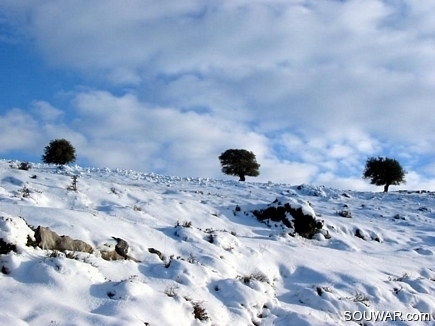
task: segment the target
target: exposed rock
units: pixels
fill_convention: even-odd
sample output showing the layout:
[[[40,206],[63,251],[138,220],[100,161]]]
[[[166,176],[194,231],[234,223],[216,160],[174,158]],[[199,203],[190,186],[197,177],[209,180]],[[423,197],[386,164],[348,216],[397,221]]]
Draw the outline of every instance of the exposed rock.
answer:
[[[396,214],[393,218],[397,220],[400,220],[398,219],[402,220],[406,220],[406,217],[399,214]]]
[[[311,196],[320,197],[326,197],[326,194],[323,188],[325,187],[323,187],[315,186],[303,184],[297,186],[297,190],[301,191],[307,195]]]
[[[100,253],[102,258],[109,261],[114,260],[122,260],[126,259],[124,257],[119,255],[115,250],[111,250],[113,251],[101,251]]]
[[[153,248],[148,248],[148,250],[150,253],[155,254],[163,261],[164,259],[163,255],[160,251]]]
[[[349,210],[345,209],[338,211],[337,214],[342,217],[348,218],[352,218],[352,214]]]
[[[366,238],[362,230],[360,229],[356,229],[355,232],[355,237],[357,237],[361,239],[366,240]]]
[[[112,236],[113,239],[117,241],[115,248],[116,253],[118,253],[118,254],[126,259],[128,259],[129,244],[124,240],[120,238],[114,237]]]
[[[104,248],[99,248],[99,251],[102,259],[109,261],[120,260],[131,260],[135,262],[140,262],[140,261],[131,256],[127,254],[129,246],[127,242],[124,240],[119,238],[113,237],[111,238],[114,238],[117,242],[117,243],[113,249],[113,245],[109,245],[105,244]],[[119,247],[120,245],[121,243],[121,248]]]
[[[67,250],[74,251],[92,253],[94,249],[90,245],[80,240],[76,240],[64,235],[60,236],[53,231],[46,227],[39,226],[35,231],[35,242],[37,246],[43,249],[53,250],[57,250],[63,252]]]

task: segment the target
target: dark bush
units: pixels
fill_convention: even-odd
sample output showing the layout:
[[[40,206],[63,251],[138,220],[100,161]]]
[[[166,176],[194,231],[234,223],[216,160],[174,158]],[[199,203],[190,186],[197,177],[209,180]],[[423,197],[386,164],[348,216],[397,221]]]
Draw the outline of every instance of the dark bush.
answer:
[[[0,240],[0,255],[7,254],[12,251],[16,252],[17,250],[16,245],[5,242],[1,237]]]
[[[323,227],[323,222],[316,220],[316,218],[310,215],[305,215],[301,207],[295,208],[288,203],[283,204],[277,201],[276,201],[265,209],[260,210],[256,210],[252,212],[255,217],[260,221],[269,220],[277,222],[281,221],[286,227],[295,229],[293,231],[297,233],[301,236],[310,239]],[[290,219],[288,215],[291,215]]]
[[[30,163],[26,162],[21,162],[18,167],[18,169],[23,170],[30,170],[32,166],[31,165]]]

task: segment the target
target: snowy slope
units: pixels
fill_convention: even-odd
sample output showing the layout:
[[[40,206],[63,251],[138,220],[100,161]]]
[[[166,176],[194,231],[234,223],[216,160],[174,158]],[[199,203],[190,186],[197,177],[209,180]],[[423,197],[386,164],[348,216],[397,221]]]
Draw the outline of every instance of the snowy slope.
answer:
[[[0,238],[17,245],[17,251],[0,256],[0,325],[229,325],[233,326],[244,325],[427,325],[432,322],[414,320],[358,321],[359,313],[354,314],[355,321],[347,321],[346,312],[402,312],[402,316],[417,319],[420,312],[435,316],[435,194],[431,192],[364,193],[303,185],[276,184],[173,177],[132,171],[89,168],[70,166],[62,169],[35,163],[29,172],[12,168],[9,161],[0,161]],[[314,211],[318,219],[324,221],[324,234],[330,234],[329,240],[320,234],[310,240],[290,234],[281,223],[260,223],[251,211],[264,208],[277,198],[288,199]],[[47,226],[60,235],[66,235],[88,242],[95,250],[92,254],[78,253],[63,254],[26,246],[27,238],[38,225]],[[129,260],[107,261],[101,258],[100,250],[114,247],[116,243],[111,236],[127,239],[131,247],[130,255],[140,262]],[[78,175],[77,191],[67,190],[73,175]],[[149,247],[158,250],[163,257],[149,252]]]

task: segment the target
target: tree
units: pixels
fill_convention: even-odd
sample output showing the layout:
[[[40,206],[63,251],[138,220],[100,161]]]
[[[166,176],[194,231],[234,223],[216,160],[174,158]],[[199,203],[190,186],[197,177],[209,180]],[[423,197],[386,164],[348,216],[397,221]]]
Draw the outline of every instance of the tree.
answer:
[[[62,165],[73,162],[76,160],[75,148],[71,144],[70,142],[64,139],[57,139],[51,141],[49,145],[45,147],[44,151],[44,155],[42,157],[42,162],[49,164],[54,163],[52,164]]]
[[[385,157],[378,157],[376,158],[372,157],[367,159],[363,176],[364,179],[371,179],[371,184],[379,186],[384,186],[384,192],[388,192],[389,186],[392,185],[398,185],[401,183],[405,183],[404,177],[407,172],[405,171],[397,160]]]
[[[228,149],[219,156],[219,159],[222,166],[222,173],[229,175],[234,175],[240,177],[239,181],[245,181],[245,176],[250,176],[254,177],[259,175],[259,170],[260,164],[257,163],[256,158],[254,153],[243,149]]]

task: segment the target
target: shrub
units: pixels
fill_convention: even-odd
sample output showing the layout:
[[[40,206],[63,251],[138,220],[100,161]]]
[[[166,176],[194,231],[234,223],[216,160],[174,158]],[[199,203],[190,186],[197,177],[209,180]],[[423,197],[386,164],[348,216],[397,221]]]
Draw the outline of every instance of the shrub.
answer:
[[[21,162],[18,167],[18,169],[22,170],[26,170],[26,171],[31,169],[32,166],[31,165],[29,162]]]
[[[51,164],[64,165],[75,161],[76,159],[75,149],[70,142],[64,139],[57,139],[51,141],[49,145],[45,147],[44,151],[44,155],[42,156],[42,160],[44,163]]]
[[[175,226],[175,228],[177,228],[181,226],[185,228],[189,228],[192,227],[192,222],[190,221],[185,220],[183,223],[179,223],[181,222],[177,220]]]
[[[173,297],[177,296],[177,293],[178,287],[174,286],[167,286],[164,291],[165,294],[169,297]]]
[[[77,175],[73,175],[72,177],[71,175],[72,181],[71,185],[67,187],[67,190],[77,191],[77,180],[78,176]]]
[[[348,299],[350,299],[354,302],[359,302],[363,304],[368,307],[370,306],[369,303],[369,298],[365,295],[361,293],[357,292],[356,292],[355,296],[351,298]]]
[[[282,222],[287,228],[293,228],[296,233],[305,238],[310,239],[323,228],[323,222],[318,220],[313,216],[309,215],[305,215],[304,211],[301,206],[297,208],[293,207],[288,203],[283,204],[276,200],[268,207],[260,210],[252,211],[253,215],[260,221],[270,220],[276,222]],[[292,219],[288,219],[290,214]]]
[[[259,271],[258,271],[253,272],[253,273],[241,276],[237,276],[237,279],[241,280],[243,283],[247,284],[254,280],[256,280],[260,282],[267,283],[269,284],[269,280],[267,276],[263,273]]]
[[[199,320],[204,321],[208,320],[209,318],[205,309],[202,305],[202,302],[194,302],[193,305],[193,312],[194,318]]]
[[[1,238],[0,239],[0,255],[4,255],[7,254],[12,251],[17,252],[17,248],[15,244],[12,244],[8,243]]]

